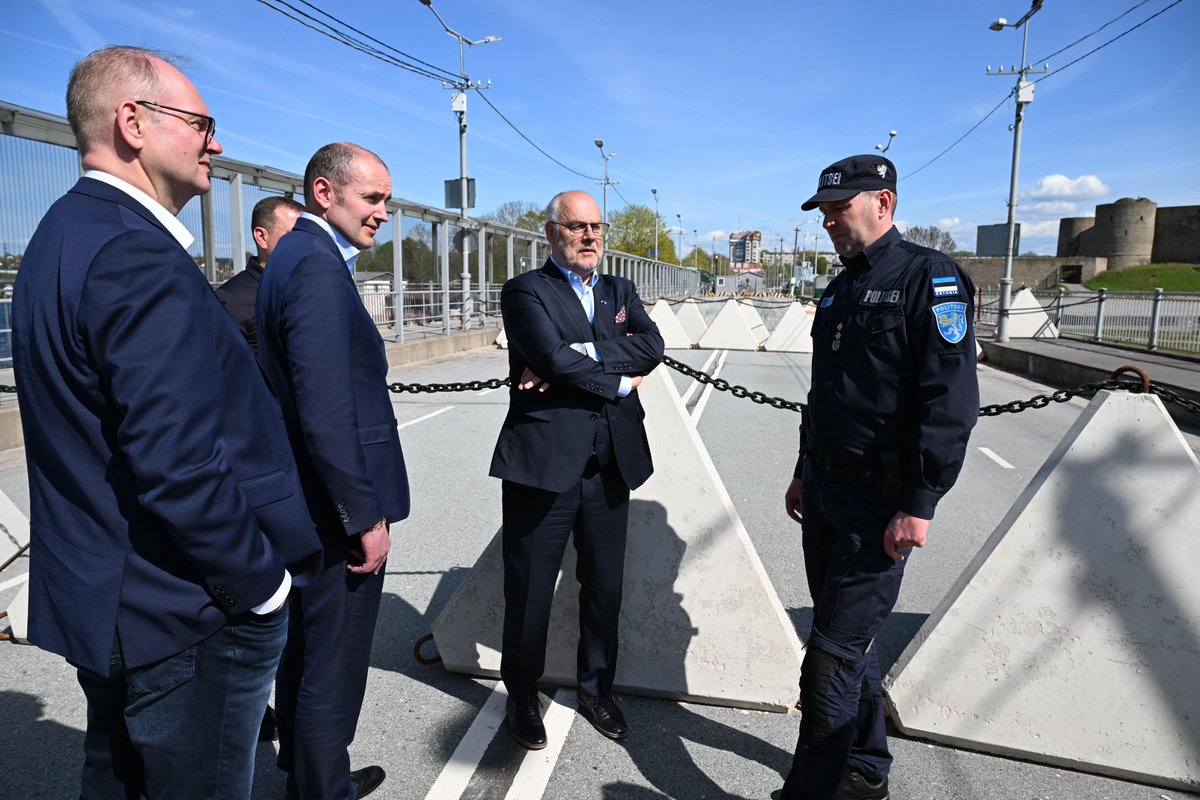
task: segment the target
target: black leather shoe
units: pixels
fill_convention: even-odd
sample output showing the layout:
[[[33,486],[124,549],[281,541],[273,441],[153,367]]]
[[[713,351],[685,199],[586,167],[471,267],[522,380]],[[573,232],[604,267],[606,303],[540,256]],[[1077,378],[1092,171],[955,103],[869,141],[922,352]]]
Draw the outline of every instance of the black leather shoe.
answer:
[[[546,732],[542,719],[538,695],[536,693],[520,698],[508,697],[505,724],[510,735],[522,746],[531,750],[540,750],[547,746]]]
[[[610,739],[619,740],[625,738],[628,734],[628,726],[621,711],[611,695],[604,695],[593,697],[580,693],[577,696],[580,713],[584,715],[599,732]]]
[[[381,767],[373,765],[357,770],[350,771],[350,778],[356,789],[358,798],[363,798],[375,791],[384,781],[386,776],[385,771]]]
[[[843,776],[839,796],[840,800],[889,800],[888,785],[888,780],[886,776],[877,781],[871,781],[855,770],[847,769]]]

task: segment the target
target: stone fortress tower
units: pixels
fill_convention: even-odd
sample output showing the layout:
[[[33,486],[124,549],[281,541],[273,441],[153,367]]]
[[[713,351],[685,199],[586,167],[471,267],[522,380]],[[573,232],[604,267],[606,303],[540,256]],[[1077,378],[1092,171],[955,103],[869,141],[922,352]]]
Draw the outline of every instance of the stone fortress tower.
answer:
[[[1095,217],[1074,217],[1061,219],[1056,254],[1058,258],[1083,257],[1107,258],[1107,269],[1119,269],[1142,264],[1171,262],[1200,263],[1200,206],[1184,206],[1159,209],[1156,203],[1146,198],[1122,198],[1113,203],[1097,205]]]

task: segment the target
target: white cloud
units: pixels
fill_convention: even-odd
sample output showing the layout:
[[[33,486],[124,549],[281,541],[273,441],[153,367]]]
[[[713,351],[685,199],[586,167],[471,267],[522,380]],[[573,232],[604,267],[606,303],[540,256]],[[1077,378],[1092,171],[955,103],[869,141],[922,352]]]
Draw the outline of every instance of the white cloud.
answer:
[[[1095,175],[1083,175],[1077,178],[1073,179],[1061,174],[1052,174],[1039,179],[1026,196],[1041,199],[1068,200],[1093,199],[1106,195],[1112,190]]]
[[[1024,244],[1028,239],[1039,238],[1045,238],[1057,241],[1059,229],[1059,220],[1049,220],[1038,222],[1029,222],[1021,221],[1022,250],[1026,249]]]

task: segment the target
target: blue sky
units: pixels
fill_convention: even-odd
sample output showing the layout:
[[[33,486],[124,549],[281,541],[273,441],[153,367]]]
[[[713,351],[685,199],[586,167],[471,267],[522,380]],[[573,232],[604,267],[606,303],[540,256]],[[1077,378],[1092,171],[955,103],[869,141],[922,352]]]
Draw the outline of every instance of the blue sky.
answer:
[[[498,35],[502,41],[467,49],[466,66],[472,80],[492,80],[488,98],[522,133],[577,175],[532,148],[475,93],[469,95],[468,168],[477,183],[477,214],[512,199],[543,203],[563,188],[584,188],[600,199],[604,161],[592,141],[603,138],[610,159],[609,213],[629,202],[653,206],[653,186],[666,224],[683,223],[685,253],[696,239],[707,250],[734,229],[761,229],[769,249],[792,248],[794,228],[817,215],[799,211],[823,167],[845,155],[870,151],[898,130],[889,152],[900,173],[898,225],[936,225],[953,233],[961,248],[975,249],[975,225],[1005,222],[1012,150],[1011,99],[954,148],[919,171],[1005,99],[1015,79],[986,76],[986,68],[1019,64],[1022,32],[987,28],[997,16],[1014,22],[1029,9],[1029,0],[891,0],[694,2],[530,0],[442,0],[435,5],[448,24],[473,40]],[[218,135],[228,157],[300,173],[314,149],[332,140],[350,140],[378,152],[391,168],[396,196],[440,207],[443,180],[459,175],[457,130],[448,92],[439,83],[383,63],[309,30],[256,0],[9,0],[0,21],[0,100],[63,115],[66,77],[76,59],[105,43],[135,44],[177,52],[218,121]],[[1200,47],[1200,0],[1184,0],[1135,31],[1037,85],[1034,103],[1027,109],[1021,158],[1018,217],[1024,227],[1021,250],[1053,254],[1059,216],[1092,215],[1096,204],[1143,195],[1163,206],[1200,204]],[[1136,6],[1130,13],[1049,62],[1053,71],[1172,4],[1165,0],[1047,0],[1029,26],[1029,61],[1041,60]],[[312,1],[314,5],[422,61],[458,73],[458,46],[419,0]]]

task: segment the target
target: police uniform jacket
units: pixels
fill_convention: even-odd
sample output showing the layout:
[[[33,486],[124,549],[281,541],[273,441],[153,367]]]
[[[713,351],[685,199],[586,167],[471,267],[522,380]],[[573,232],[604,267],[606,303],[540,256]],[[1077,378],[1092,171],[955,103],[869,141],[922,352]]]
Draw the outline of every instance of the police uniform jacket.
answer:
[[[898,508],[920,518],[931,519],[938,500],[951,488],[961,469],[970,432],[977,419],[979,402],[975,342],[972,326],[974,286],[965,272],[947,255],[903,240],[895,227],[857,256],[845,260],[846,269],[831,282],[819,302],[813,325],[814,353],[807,415],[797,476],[807,454],[820,463],[872,465],[894,463],[899,483]]]

